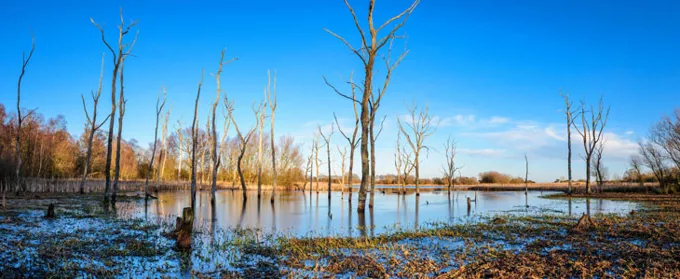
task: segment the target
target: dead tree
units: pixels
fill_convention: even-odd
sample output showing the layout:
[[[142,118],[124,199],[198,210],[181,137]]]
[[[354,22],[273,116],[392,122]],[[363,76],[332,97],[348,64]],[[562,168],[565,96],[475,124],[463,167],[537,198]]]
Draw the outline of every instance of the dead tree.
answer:
[[[319,144],[319,135],[315,133],[315,138],[313,148],[314,156],[315,160],[314,160],[316,168],[316,193],[319,194],[319,177],[320,165],[320,161],[318,157],[319,155],[319,150],[321,147]]]
[[[649,140],[662,149],[666,158],[674,165],[674,168],[680,170],[680,110],[676,110],[675,115],[675,120],[669,117],[665,117],[658,123],[650,129]],[[669,174],[674,181],[673,184],[680,182],[680,171],[670,171]]]
[[[275,111],[277,106],[276,93],[276,72],[274,72],[273,81],[273,95],[271,88],[271,75],[268,70],[268,78],[267,93],[268,105],[270,109],[271,113],[271,128],[270,137],[272,160],[273,182],[273,190],[272,195],[270,201],[273,205],[275,199],[277,187],[277,177],[276,158],[275,135]]]
[[[263,146],[263,133],[265,116],[265,112],[264,110],[266,106],[265,102],[260,102],[257,106],[253,105],[253,111],[255,115],[256,119],[256,128],[258,131],[258,147],[257,170],[257,197],[259,201],[261,197],[262,187],[262,178]],[[266,97],[266,87],[265,89],[265,99]]]
[[[362,169],[362,178],[359,193],[359,204],[356,210],[363,213],[365,209],[366,193],[366,189],[369,183],[370,175],[369,156],[369,131],[373,121],[370,116],[371,110],[370,100],[373,95],[373,76],[375,61],[378,56],[380,50],[388,43],[397,37],[396,32],[400,30],[405,24],[408,18],[419,4],[420,0],[415,0],[411,6],[399,14],[389,19],[376,28],[373,21],[373,15],[375,4],[375,0],[369,0],[369,5],[367,17],[368,31],[364,31],[353,9],[347,0],[344,1],[353,18],[353,20],[361,38],[361,47],[357,48],[353,47],[346,39],[326,29],[329,33],[340,40],[362,61],[364,68],[363,94],[361,100],[355,99],[343,94],[340,95],[361,104],[361,147]],[[380,31],[389,26],[391,28],[385,36],[379,36]],[[378,96],[384,94],[384,92],[378,92]]]
[[[394,159],[394,165],[396,169],[397,177],[397,183],[398,185],[402,185],[402,174],[403,158],[401,155],[401,132],[398,132],[398,135],[395,148]],[[399,194],[406,189],[402,189],[397,191],[398,193]]]
[[[152,153],[147,173],[146,172],[145,187],[145,201],[150,197],[149,189],[148,188],[149,176],[153,169],[154,160],[156,152],[157,138],[158,127],[160,115],[166,102],[167,97],[167,93],[165,89],[166,88],[162,88],[157,99],[156,108],[156,120],[154,137],[154,141],[152,149]],[[163,95],[163,99],[161,101],[161,91]]]
[[[373,208],[374,205],[375,187],[376,182],[375,179],[376,174],[375,173],[376,160],[375,153],[375,142],[380,135],[383,129],[386,115],[381,122],[379,131],[376,134],[374,131],[374,122],[372,121],[369,129],[370,143],[370,176],[371,181],[370,182],[370,193],[369,208]],[[371,114],[374,118],[374,111],[378,109],[376,107],[375,109],[371,109]]]
[[[122,135],[123,123],[124,116],[127,102],[124,97],[124,59],[120,66],[120,79],[119,102],[118,107],[119,107],[118,130],[117,137],[116,139],[117,143],[114,176],[113,191],[111,199],[115,205],[118,191],[118,185],[120,173],[120,160]]]
[[[166,165],[168,149],[167,146],[168,145],[167,140],[167,128],[170,115],[172,110],[172,105],[166,113],[165,120],[162,129],[161,151],[162,155],[162,160],[160,168],[160,181],[163,181],[165,167]]]
[[[108,202],[110,197],[111,185],[111,170],[112,148],[114,133],[114,122],[117,104],[116,103],[116,83],[119,72],[119,68],[128,55],[129,55],[135,44],[139,33],[137,32],[132,42],[127,44],[124,42],[124,38],[138,22],[136,20],[126,26],[124,21],[122,7],[120,13],[120,18],[121,22],[118,28],[119,32],[117,50],[116,50],[106,41],[104,28],[96,23],[92,17],[90,19],[94,26],[100,30],[102,42],[112,54],[113,64],[111,88],[111,109],[107,142],[107,153],[105,167],[105,194],[104,201]]]
[[[400,152],[402,169],[403,174],[402,183],[402,192],[405,196],[406,192],[406,187],[407,181],[413,171],[415,167],[415,164],[412,157],[414,155],[412,154],[406,150],[406,146],[405,148],[404,146]]]
[[[529,164],[527,155],[526,154],[524,155],[525,159],[525,182],[525,196],[528,196],[528,182],[529,168]]]
[[[350,136],[343,131],[341,127],[337,117],[334,112],[334,118],[339,131],[348,142],[350,148],[349,163],[349,176],[348,180],[349,194],[349,202],[351,203],[352,199],[353,187],[353,182],[352,184],[353,177],[354,155],[359,142],[357,138],[358,129],[359,129],[360,118],[357,107],[357,102],[353,102],[353,109],[355,118],[354,127]],[[356,89],[357,87],[353,81],[353,72],[350,76],[349,82],[351,89],[351,94],[352,99],[356,99]],[[335,90],[335,88],[326,81],[326,83],[330,86]],[[345,171],[343,167],[343,173]]]
[[[201,77],[199,83],[196,97],[194,111],[194,115],[191,128],[192,135],[191,142],[191,206],[192,210],[195,209],[196,189],[196,155],[197,139],[198,119],[197,114],[198,116],[199,100],[202,86],[204,75],[204,71],[202,71]]]
[[[314,164],[312,161],[313,158],[315,153],[314,150],[317,143],[316,144],[316,139],[315,139],[312,144],[310,155],[308,160],[309,168],[309,178],[310,190],[309,188],[310,197],[311,199],[313,184],[313,178]],[[304,189],[303,192],[304,194]]]
[[[79,189],[80,194],[84,194],[84,187],[88,174],[91,159],[92,151],[92,147],[94,136],[97,130],[108,121],[110,115],[107,116],[101,123],[97,124],[97,114],[98,102],[101,95],[102,90],[102,86],[104,66],[104,55],[102,55],[102,65],[101,69],[98,89],[96,94],[93,92],[91,92],[93,103],[93,110],[92,117],[89,115],[83,94],[81,98],[83,105],[84,110],[86,117],[86,123],[89,127],[89,131],[87,145],[86,157],[85,164],[81,181]]]
[[[459,170],[463,167],[456,167],[456,161],[455,163],[456,155],[457,145],[456,141],[449,137],[444,145],[445,151],[446,160],[447,164],[443,167],[443,171],[444,175],[447,180],[448,190],[448,194],[450,195],[452,189],[455,185],[455,172]]]
[[[247,149],[247,145],[255,131],[256,127],[251,128],[245,135],[241,132],[235,119],[233,116],[233,102],[230,102],[225,96],[225,106],[229,116],[233,124],[240,142],[240,150],[237,162],[237,169],[240,180],[243,193],[243,198],[244,204],[247,199],[247,192],[246,183],[243,175],[242,168],[242,161]]]
[[[21,111],[20,105],[21,93],[21,83],[27,67],[34,52],[35,48],[35,39],[33,36],[32,41],[31,49],[27,57],[26,57],[25,53],[22,53],[22,68],[21,73],[18,80],[17,91],[17,123],[16,146],[16,153],[17,161],[15,173],[16,177],[16,188],[18,193],[20,188],[24,191],[26,190],[25,187],[22,187],[21,176],[22,159],[21,156],[21,133],[22,121],[29,117],[35,110],[30,111],[24,116],[22,116]]]
[[[566,124],[567,130],[568,161],[567,166],[568,164],[568,194],[571,195],[572,191],[572,156],[571,133],[571,127],[574,126],[574,121],[580,114],[572,109],[573,103],[570,99],[568,94],[564,94],[560,93],[564,100],[565,104],[565,109],[566,107],[565,113],[567,125]]]
[[[347,149],[346,145],[342,150],[339,146],[336,146],[341,158],[341,199],[344,199],[344,195],[345,177],[345,166],[347,153]]]
[[[590,193],[591,165],[593,155],[599,142],[602,140],[603,131],[607,123],[609,115],[610,109],[609,107],[605,110],[602,97],[600,98],[597,109],[591,105],[590,112],[590,119],[588,119],[585,102],[582,102],[580,115],[582,122],[582,126],[580,129],[577,124],[574,126],[577,131],[582,137],[585,155],[582,156],[586,164],[586,193]]]
[[[649,168],[652,172],[656,178],[659,183],[660,188],[665,192],[668,192],[668,182],[667,180],[669,169],[666,162],[665,156],[662,151],[658,146],[658,145],[652,142],[642,143],[644,142],[639,142],[640,155],[645,166]]]
[[[629,162],[631,167],[632,173],[638,181],[640,187],[644,189],[644,181],[642,173],[642,160],[639,155],[634,155],[630,157]]]
[[[183,145],[183,141],[182,126],[181,122],[178,119],[178,126],[176,130],[178,141],[178,150],[177,159],[178,163],[177,174],[177,180],[181,182],[181,174],[183,158],[182,154],[183,148],[182,150]]]
[[[221,97],[221,81],[220,77],[222,72],[222,69],[225,64],[224,60],[224,56],[225,50],[222,50],[219,64],[217,73],[215,74],[216,84],[217,85],[215,102],[213,103],[212,110],[211,118],[212,130],[212,165],[211,198],[211,204],[215,205],[217,182],[217,177],[220,161],[217,155],[218,151],[217,144],[217,137],[215,120],[216,118],[216,110],[219,104]],[[225,63],[229,64],[237,59],[232,59]],[[225,128],[224,136],[226,136],[226,130]],[[224,141],[224,137],[222,141]]]
[[[410,132],[405,130],[406,129],[399,118],[397,118],[400,130],[407,140],[413,152],[414,156],[415,180],[416,196],[420,196],[419,187],[419,166],[420,154],[423,149],[429,149],[425,144],[424,146],[424,141],[436,131],[436,125],[431,117],[427,106],[418,112],[418,108],[414,103],[410,109],[410,117],[405,124],[410,128]]]
[[[594,168],[597,186],[598,186],[598,192],[602,193],[602,188],[604,183],[605,175],[605,171],[604,167],[602,163],[602,155],[603,157],[605,139],[603,139],[597,145],[594,153],[595,157]]]
[[[324,134],[320,126],[318,126],[318,129],[319,133],[323,139],[324,140],[327,151],[327,156],[328,162],[327,160],[328,170],[328,199],[330,203],[331,197],[331,190],[332,178],[331,167],[332,165],[330,153],[331,145],[331,138],[334,132],[334,126],[335,125],[331,124],[331,129],[327,136],[325,135]]]

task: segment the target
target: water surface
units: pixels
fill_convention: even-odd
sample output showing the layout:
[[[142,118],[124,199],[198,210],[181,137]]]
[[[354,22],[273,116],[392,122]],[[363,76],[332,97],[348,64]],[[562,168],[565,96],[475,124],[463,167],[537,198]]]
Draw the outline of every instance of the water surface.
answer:
[[[197,193],[197,204],[196,221],[203,225],[225,229],[236,228],[258,228],[266,232],[277,232],[289,234],[322,236],[333,235],[360,236],[379,234],[389,230],[400,229],[416,229],[435,222],[462,223],[479,221],[480,217],[496,214],[535,214],[540,213],[580,215],[586,212],[589,202],[591,214],[608,213],[626,213],[638,207],[637,203],[632,202],[595,199],[548,199],[540,197],[552,192],[530,191],[527,199],[521,191],[494,192],[454,191],[450,196],[444,191],[423,192],[420,196],[376,193],[374,208],[360,215],[356,209],[358,194],[354,193],[350,204],[347,193],[331,192],[330,206],[327,192],[314,193],[290,192],[280,192],[273,207],[269,201],[270,193],[265,193],[259,202],[255,191],[248,191],[247,203],[243,202],[242,191],[217,191],[216,204],[214,208],[210,205],[210,193],[206,191]],[[191,203],[189,190],[176,192],[162,192],[158,194],[158,200],[149,201],[148,207],[144,211],[144,202],[140,202],[137,207],[138,213],[150,217],[168,217],[180,215],[184,207],[189,207]],[[469,212],[466,201],[468,197],[477,201],[471,203]]]

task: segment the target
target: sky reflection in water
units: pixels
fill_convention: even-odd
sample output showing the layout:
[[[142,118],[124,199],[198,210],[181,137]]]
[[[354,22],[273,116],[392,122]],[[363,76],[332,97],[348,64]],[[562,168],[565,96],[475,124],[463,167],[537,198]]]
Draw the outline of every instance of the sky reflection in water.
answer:
[[[264,193],[261,201],[257,201],[257,192],[249,191],[245,207],[241,191],[218,191],[214,214],[210,202],[210,191],[197,192],[197,206],[196,221],[200,224],[225,228],[260,228],[265,232],[279,232],[298,235],[314,235],[319,236],[336,235],[355,236],[379,234],[394,228],[412,229],[433,222],[443,222],[456,223],[473,222],[483,216],[501,213],[526,214],[546,213],[579,215],[586,212],[586,199],[575,199],[569,200],[540,198],[550,192],[529,192],[527,209],[524,192],[477,192],[477,202],[472,204],[469,213],[467,209],[466,197],[475,198],[475,193],[471,191],[453,191],[450,199],[445,191],[423,192],[418,199],[414,194],[404,195],[376,193],[374,210],[367,209],[364,214],[359,214],[356,209],[358,195],[354,192],[350,206],[346,192],[341,200],[341,192],[332,192],[330,207],[327,193],[280,192],[273,208],[269,201],[270,193]],[[188,191],[164,192],[158,194],[158,200],[150,201],[147,210],[148,216],[176,216],[182,213],[182,208],[190,206],[190,195]],[[626,213],[638,207],[636,203],[632,202],[590,199],[591,213]],[[144,215],[143,200],[137,208],[139,214]],[[213,215],[217,218],[211,223]]]

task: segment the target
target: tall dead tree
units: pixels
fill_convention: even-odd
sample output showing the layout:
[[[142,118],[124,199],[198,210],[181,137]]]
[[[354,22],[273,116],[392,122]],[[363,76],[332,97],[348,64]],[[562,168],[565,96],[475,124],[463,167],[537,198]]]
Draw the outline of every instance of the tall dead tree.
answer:
[[[370,157],[371,155],[370,162],[370,191],[369,208],[373,208],[374,204],[375,189],[376,181],[376,174],[375,170],[376,164],[375,147],[375,143],[377,139],[380,135],[383,129],[386,115],[381,122],[379,131],[375,134],[374,127],[374,122],[372,121],[369,129],[370,143]],[[371,114],[374,118],[374,111],[378,109],[376,108],[371,109]]]
[[[212,128],[212,163],[211,200],[211,204],[215,205],[217,182],[217,176],[220,163],[220,160],[218,159],[217,136],[215,120],[216,120],[216,110],[219,104],[221,97],[221,78],[222,69],[225,64],[224,59],[225,50],[221,51],[220,61],[217,72],[215,75],[217,89],[216,90],[216,97],[215,101],[212,106],[211,122]],[[225,63],[229,64],[237,59],[232,59]],[[226,134],[228,127],[225,126],[224,137]],[[223,138],[222,142],[225,140]]]
[[[347,149],[346,145],[343,149],[340,149],[340,146],[336,146],[341,158],[341,199],[344,199],[344,190],[346,178],[345,180],[346,173],[345,172],[345,166],[347,153]]]
[[[348,181],[347,181],[349,189],[349,202],[351,203],[352,199],[353,187],[352,179],[353,181],[353,175],[354,157],[355,151],[360,141],[357,139],[357,135],[359,128],[360,118],[357,106],[357,102],[353,102],[353,109],[355,118],[354,127],[350,136],[343,131],[337,117],[334,112],[334,118],[339,131],[348,142],[350,150],[348,171],[349,173]],[[351,89],[351,99],[356,100],[356,90],[357,86],[353,81],[353,72],[350,76],[349,82]],[[336,88],[326,81],[327,84],[337,92]],[[345,171],[343,167],[343,173]]]
[[[445,150],[446,164],[443,168],[444,177],[447,179],[448,191],[449,196],[452,189],[455,185],[455,173],[463,167],[456,167],[456,155],[457,145],[456,141],[449,137],[444,145]]]
[[[398,132],[398,135],[395,148],[394,159],[394,165],[396,169],[397,177],[397,181],[396,181],[398,185],[402,185],[402,167],[404,163],[402,159],[404,158],[401,155],[401,132]],[[399,190],[398,189],[398,194],[402,193],[403,189]]]
[[[320,126],[318,126],[318,129],[319,133],[323,139],[324,140],[327,151],[327,155],[328,177],[328,199],[330,202],[331,198],[331,192],[332,176],[331,167],[332,165],[330,153],[331,145],[331,138],[334,132],[334,126],[335,125],[331,124],[331,129],[328,135],[324,135],[324,134]]]
[[[602,139],[603,131],[607,123],[609,115],[610,109],[609,107],[605,110],[602,97],[600,99],[597,107],[591,106],[589,113],[589,120],[587,115],[585,102],[582,102],[580,116],[581,114],[582,126],[580,129],[577,124],[574,126],[577,131],[582,137],[585,155],[582,156],[586,164],[586,193],[590,193],[591,165],[592,161],[592,157],[599,143]]]
[[[524,155],[525,159],[525,195],[526,197],[528,194],[528,182],[529,168],[529,164],[527,155],[526,154]]]
[[[151,157],[147,173],[146,172],[145,187],[145,200],[149,200],[148,199],[150,195],[148,188],[149,177],[152,171],[156,152],[157,139],[159,119],[160,119],[160,115],[166,102],[167,97],[167,93],[165,89],[166,88],[162,88],[157,99],[156,108],[156,120],[155,127],[154,140]],[[161,99],[161,92],[163,97],[161,101]]]
[[[258,146],[257,169],[257,197],[259,201],[261,197],[262,186],[263,148],[263,135],[265,115],[265,109],[266,105],[263,100],[257,106],[253,105],[253,111],[255,115],[256,119],[256,128],[258,131]],[[266,98],[266,87],[265,89],[265,100]]]
[[[166,113],[164,123],[162,127],[161,146],[161,151],[162,157],[161,155],[162,160],[160,168],[160,172],[159,177],[160,177],[160,181],[163,181],[164,173],[165,168],[168,155],[167,140],[168,142],[167,133],[167,128],[169,120],[170,115],[172,110],[171,106]]]
[[[237,133],[238,139],[239,137],[240,147],[239,145],[240,151],[238,156],[237,165],[237,169],[240,180],[243,193],[243,198],[244,204],[247,199],[247,192],[246,183],[243,175],[242,168],[242,161],[247,149],[247,145],[255,131],[256,127],[251,128],[245,135],[241,132],[235,119],[233,116],[233,102],[229,102],[229,101],[225,96],[225,107]]]
[[[264,121],[266,116],[265,111],[266,103],[263,101],[256,105],[258,106],[253,105],[253,111],[255,115],[256,119],[256,128],[258,132],[258,139],[257,146],[258,150],[257,165],[257,197],[260,201],[262,190],[262,180],[263,158],[263,139]],[[264,97],[266,100],[266,87],[264,93]]]
[[[107,142],[107,153],[105,167],[105,194],[104,201],[108,202],[110,198],[111,184],[111,169],[112,149],[114,134],[114,122],[117,105],[116,102],[116,83],[119,72],[119,68],[128,55],[129,55],[135,44],[138,36],[138,31],[131,43],[125,43],[124,38],[138,22],[136,20],[126,26],[124,20],[122,8],[120,10],[120,18],[121,22],[118,28],[119,32],[117,50],[116,50],[106,41],[104,28],[96,23],[92,17],[90,19],[94,26],[100,30],[102,42],[112,54],[113,64],[111,88],[111,109]]]
[[[277,176],[276,157],[275,134],[275,111],[277,106],[276,93],[276,72],[274,72],[273,81],[273,91],[271,88],[272,81],[270,72],[268,70],[268,78],[267,93],[268,105],[270,109],[271,113],[271,127],[270,138],[272,158],[272,162],[273,180],[272,184],[273,190],[272,195],[270,199],[270,203],[274,203],[277,187]]]
[[[434,133],[436,129],[436,125],[429,113],[427,105],[419,111],[414,102],[412,106],[409,110],[410,112],[409,118],[406,122],[406,126],[410,128],[410,132],[406,130],[401,120],[397,118],[400,130],[407,140],[413,152],[414,156],[415,180],[416,196],[420,196],[419,187],[419,169],[420,154],[423,149],[429,149],[424,143],[425,140]]]
[[[23,120],[29,117],[35,110],[31,111],[22,117],[20,105],[21,95],[21,84],[27,67],[31,59],[35,49],[35,39],[33,36],[32,41],[31,49],[27,57],[23,52],[22,55],[22,64],[21,73],[18,79],[17,92],[17,123],[16,146],[16,156],[17,162],[15,171],[17,192],[19,192],[20,187],[24,192],[26,187],[22,187],[21,174],[22,161],[21,150],[21,129]]]
[[[178,119],[178,125],[176,131],[178,140],[177,153],[177,166],[178,164],[177,173],[177,180],[181,182],[181,174],[183,158],[183,153],[182,155],[183,147],[183,140],[182,125],[180,121]]]
[[[357,48],[353,47],[346,39],[327,29],[325,30],[343,42],[363,63],[364,69],[363,93],[361,101],[343,94],[340,95],[361,104],[361,147],[362,169],[362,178],[359,193],[359,204],[356,211],[365,212],[366,189],[369,184],[370,175],[369,156],[369,131],[373,121],[370,116],[371,112],[371,108],[370,101],[373,94],[373,74],[376,58],[383,47],[397,37],[396,32],[400,30],[405,24],[408,18],[419,4],[420,0],[415,0],[411,6],[399,14],[389,19],[376,28],[373,21],[373,15],[375,4],[375,0],[368,0],[369,5],[367,17],[368,31],[364,32],[362,26],[348,0],[344,1],[353,18],[353,20],[361,38],[361,47]],[[389,26],[388,34],[384,36],[379,36],[380,31]],[[378,92],[378,96],[385,93]]]
[[[602,164],[602,160],[604,149],[605,139],[603,139],[597,145],[594,153],[595,157],[594,167],[596,182],[598,189],[597,189],[601,194],[603,185],[604,185],[605,173],[604,165]]]
[[[117,196],[118,190],[118,185],[120,173],[120,160],[122,135],[123,121],[126,108],[127,101],[124,97],[124,67],[125,61],[123,60],[120,66],[120,80],[119,100],[118,106],[119,110],[118,125],[118,131],[116,140],[117,142],[116,147],[116,156],[114,173],[114,177],[113,190],[111,198],[112,202],[115,204]]]
[[[568,158],[567,162],[568,168],[568,194],[571,195],[572,191],[572,155],[571,134],[571,127],[574,126],[574,121],[580,114],[572,109],[573,103],[570,99],[569,94],[564,94],[560,93],[564,100],[565,104],[565,110],[567,134]]]
[[[194,113],[191,129],[191,166],[191,208],[195,210],[196,200],[196,151],[197,145],[198,123],[198,112],[200,95],[204,76],[204,71],[202,71],[201,76],[199,83],[195,102]]]
[[[89,126],[87,145],[86,157],[85,164],[83,172],[83,176],[80,183],[79,190],[80,194],[84,194],[84,186],[88,175],[92,152],[92,147],[94,136],[97,130],[108,121],[110,115],[107,116],[101,123],[97,124],[97,114],[98,102],[101,95],[102,89],[103,76],[104,66],[104,55],[102,55],[102,63],[98,88],[97,93],[91,92],[93,103],[93,110],[92,117],[89,115],[83,94],[81,97],[86,118],[86,125]]]
[[[315,134],[315,138],[313,147],[315,160],[314,160],[316,168],[316,193],[319,194],[319,174],[320,168],[319,151],[320,147],[321,147],[319,143],[318,134]]]

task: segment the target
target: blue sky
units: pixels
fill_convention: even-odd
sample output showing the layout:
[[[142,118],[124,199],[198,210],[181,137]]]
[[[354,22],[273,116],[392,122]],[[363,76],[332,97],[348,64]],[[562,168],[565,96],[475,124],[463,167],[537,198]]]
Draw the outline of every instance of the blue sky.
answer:
[[[476,176],[479,172],[493,169],[516,175],[524,174],[523,154],[529,154],[532,179],[548,182],[566,174],[566,155],[560,89],[571,94],[574,99],[595,102],[601,94],[612,109],[607,131],[608,143],[604,162],[615,175],[625,171],[626,160],[652,123],[678,106],[680,76],[680,3],[674,1],[423,1],[403,29],[410,52],[396,72],[379,114],[388,116],[384,133],[378,143],[378,173],[393,173],[392,152],[397,132],[396,117],[406,113],[405,102],[428,103],[431,114],[442,120],[439,129],[426,143],[432,147],[421,172],[424,176],[439,175],[443,161],[442,144],[449,135],[458,140],[463,175]],[[322,30],[327,27],[357,45],[359,40],[350,15],[341,0],[311,1],[175,1],[28,1],[7,0],[0,4],[0,37],[4,38],[0,55],[0,102],[11,108],[16,100],[16,80],[20,70],[21,52],[30,48],[31,32],[36,36],[36,52],[24,80],[22,107],[37,108],[46,116],[66,115],[69,131],[76,136],[82,132],[84,119],[78,95],[96,89],[103,46],[97,29],[89,22],[90,16],[105,26],[109,40],[115,40],[119,6],[124,8],[125,19],[139,19],[140,35],[132,57],[126,62],[126,95],[129,100],[123,136],[144,143],[153,141],[154,103],[161,85],[166,86],[172,112],[171,123],[191,121],[193,99],[202,67],[207,71],[200,109],[202,126],[215,95],[215,81],[209,74],[216,72],[220,49],[227,48],[227,56],[240,58],[225,68],[221,79],[226,94],[235,101],[237,119],[245,125],[255,122],[250,105],[261,98],[268,68],[278,71],[277,134],[289,134],[308,146],[316,125],[330,125],[333,111],[348,124],[352,114],[350,103],[334,94],[322,81],[324,75],[339,86],[352,70],[361,72],[360,64],[342,43]],[[381,22],[410,5],[409,1],[395,0],[376,3],[376,22]],[[365,17],[366,1],[352,1],[361,18]],[[583,177],[582,165],[576,152],[575,178]],[[111,58],[107,53],[105,83],[110,77]],[[336,132],[335,143],[344,143]],[[111,94],[106,85],[103,95]]]

